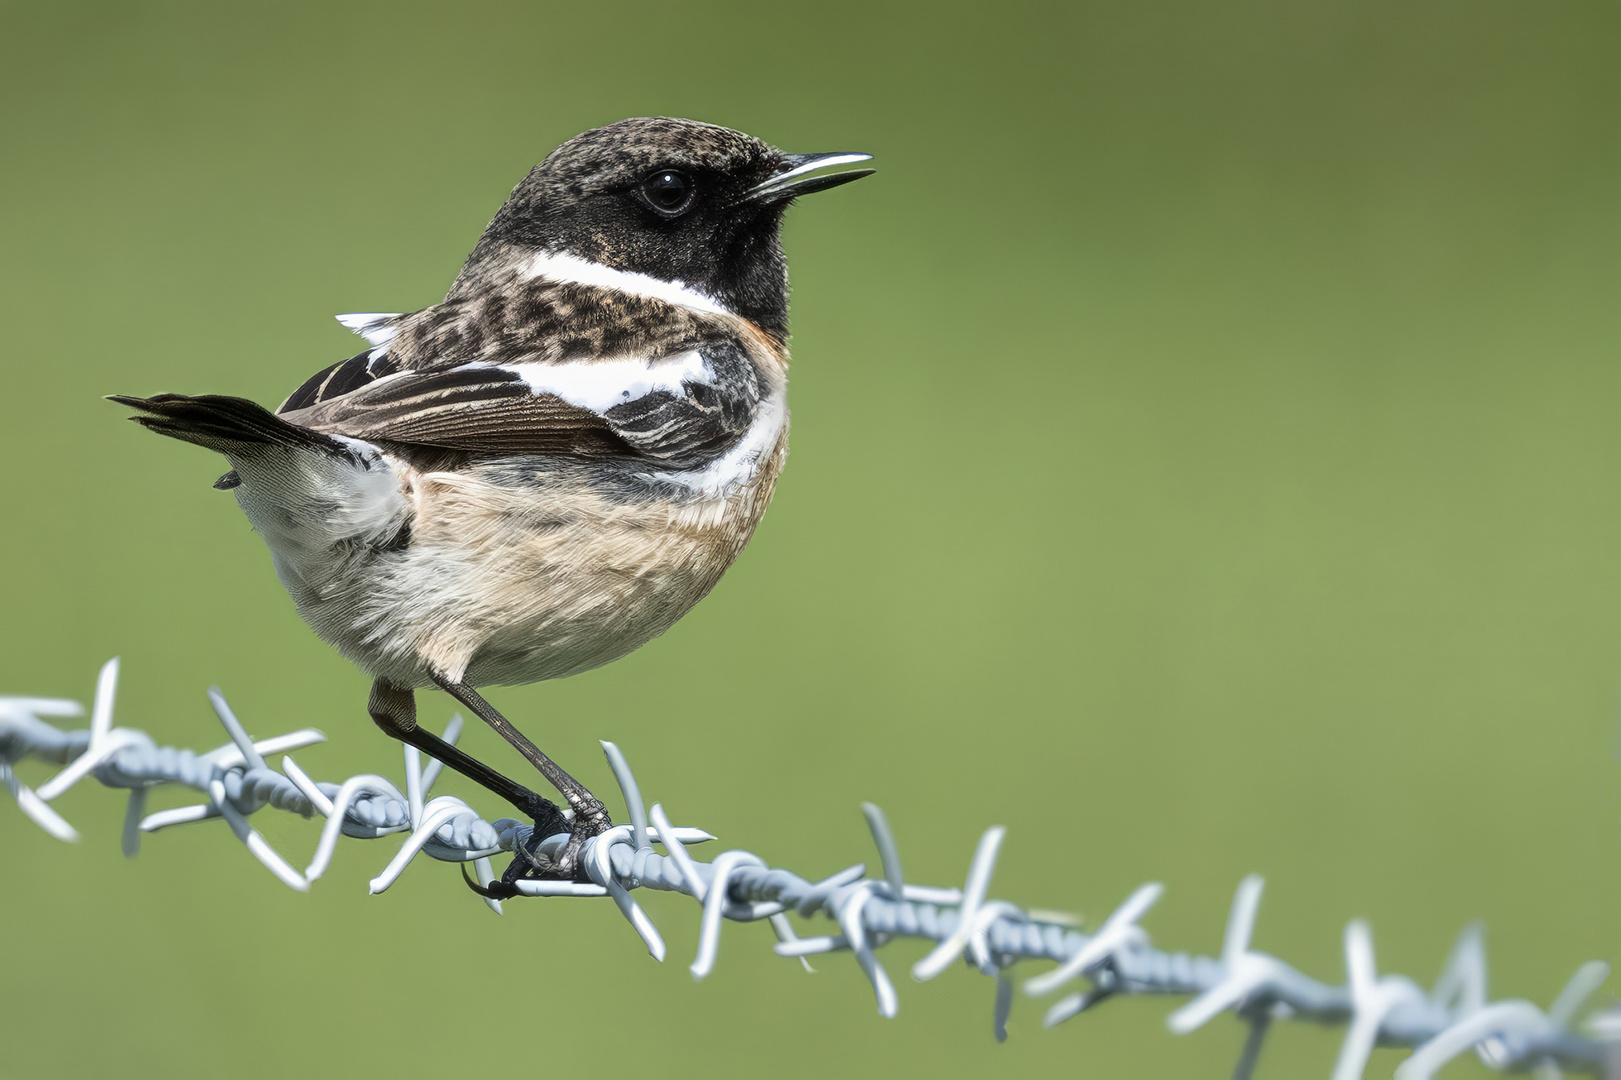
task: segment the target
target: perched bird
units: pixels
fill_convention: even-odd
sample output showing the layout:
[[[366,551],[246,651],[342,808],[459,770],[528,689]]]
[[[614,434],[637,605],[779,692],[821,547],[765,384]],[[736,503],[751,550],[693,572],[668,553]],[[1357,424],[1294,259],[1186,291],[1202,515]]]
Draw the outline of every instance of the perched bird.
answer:
[[[220,452],[231,468],[215,485],[229,490],[270,549],[277,574],[309,626],[374,678],[368,712],[380,727],[511,801],[536,823],[533,840],[568,831],[569,843],[553,858],[522,848],[494,892],[509,895],[520,876],[577,876],[580,846],[611,824],[603,805],[486,702],[475,688],[560,678],[616,660],[668,629],[718,582],[760,522],[787,453],[788,279],[779,233],[784,210],[794,198],[870,175],[870,169],[828,173],[869,154],[786,154],[740,132],[683,119],[638,117],[586,132],[557,147],[518,184],[485,231],[441,303],[412,313],[339,315],[371,348],[308,379],[274,413],[246,399],[214,395],[111,398],[140,412],[130,418],[156,432]],[[562,793],[571,813],[416,725],[414,689],[440,686],[500,732]]]

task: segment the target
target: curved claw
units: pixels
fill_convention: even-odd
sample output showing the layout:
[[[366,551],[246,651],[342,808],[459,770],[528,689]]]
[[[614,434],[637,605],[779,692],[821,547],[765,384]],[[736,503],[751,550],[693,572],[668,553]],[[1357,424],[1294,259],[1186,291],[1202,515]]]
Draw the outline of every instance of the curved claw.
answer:
[[[493,881],[487,886],[478,883],[467,872],[466,863],[458,864],[464,882],[470,890],[487,900],[503,900],[519,895],[519,891],[513,884],[499,880]]]

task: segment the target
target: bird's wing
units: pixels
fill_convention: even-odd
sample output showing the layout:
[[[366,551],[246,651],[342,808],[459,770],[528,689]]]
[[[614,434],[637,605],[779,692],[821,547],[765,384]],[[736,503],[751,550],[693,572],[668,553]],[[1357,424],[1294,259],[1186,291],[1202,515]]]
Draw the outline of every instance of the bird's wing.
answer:
[[[334,316],[341,324],[366,340],[372,348],[315,374],[290,395],[276,410],[277,414],[292,412],[351,392],[381,377],[402,370],[403,365],[388,351],[397,331],[401,313],[349,313]]]
[[[380,346],[328,367],[312,376],[288,397],[276,410],[278,415],[295,412],[349,394],[386,376],[400,372],[402,368],[386,348]]]
[[[658,358],[625,358],[554,362],[467,363],[420,370],[392,370],[388,355],[361,354],[315,377],[291,397],[280,411],[286,419],[321,432],[369,441],[461,451],[483,456],[546,454],[587,457],[618,456],[646,459],[676,469],[701,467],[730,448],[747,430],[762,399],[760,374],[751,357],[735,342],[721,340]]]
[[[397,330],[396,321],[402,317],[400,313],[348,313],[334,316],[340,323],[375,347],[387,347]]]

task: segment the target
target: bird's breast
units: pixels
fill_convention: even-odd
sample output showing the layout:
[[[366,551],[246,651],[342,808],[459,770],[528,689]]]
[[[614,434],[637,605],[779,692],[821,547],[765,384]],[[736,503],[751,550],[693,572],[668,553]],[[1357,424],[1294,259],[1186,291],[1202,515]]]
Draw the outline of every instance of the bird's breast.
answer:
[[[513,460],[455,471],[422,473],[407,477],[406,488],[415,510],[411,542],[374,596],[374,620],[425,664],[478,685],[525,683],[568,675],[617,659],[668,629],[715,585],[743,548],[763,516],[786,458],[788,427],[785,407],[766,431],[750,431],[736,457],[700,484],[673,484],[642,466],[605,467]]]

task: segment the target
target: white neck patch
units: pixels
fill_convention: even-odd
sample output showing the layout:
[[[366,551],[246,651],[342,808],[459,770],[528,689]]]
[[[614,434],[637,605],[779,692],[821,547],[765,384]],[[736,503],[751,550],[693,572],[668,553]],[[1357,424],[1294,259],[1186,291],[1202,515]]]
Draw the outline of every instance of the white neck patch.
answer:
[[[539,252],[527,260],[520,269],[520,276],[526,280],[541,278],[552,281],[582,284],[650,298],[698,311],[735,317],[736,313],[696,288],[679,281],[666,281],[644,274],[616,269],[565,253]]]

